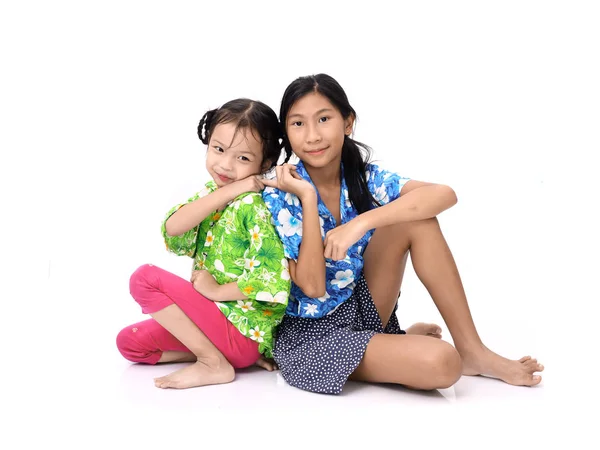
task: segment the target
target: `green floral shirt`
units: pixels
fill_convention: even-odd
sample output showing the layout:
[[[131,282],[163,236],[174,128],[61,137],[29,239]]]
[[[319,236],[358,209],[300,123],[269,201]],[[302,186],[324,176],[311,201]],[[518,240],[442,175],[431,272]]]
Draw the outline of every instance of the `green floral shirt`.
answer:
[[[175,254],[194,258],[193,270],[207,270],[220,285],[235,282],[248,300],[214,302],[234,326],[244,335],[258,342],[260,352],[271,359],[275,328],[281,321],[286,309],[291,285],[287,259],[285,258],[283,246],[272,223],[272,217],[259,193],[245,193],[230,202],[223,211],[212,213],[196,227],[179,236],[168,236],[166,232],[166,222],[169,217],[184,205],[215,191],[218,187],[212,180],[206,184],[204,189],[196,194],[187,201],[172,208],[167,214],[162,224],[162,233],[167,249]]]

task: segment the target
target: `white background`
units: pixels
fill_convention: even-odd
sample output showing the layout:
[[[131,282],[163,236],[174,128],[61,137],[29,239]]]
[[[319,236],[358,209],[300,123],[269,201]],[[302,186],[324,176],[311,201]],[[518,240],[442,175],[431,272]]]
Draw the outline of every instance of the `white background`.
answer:
[[[209,430],[236,429],[220,435],[221,445],[257,446],[245,433],[261,436],[260,446],[319,445],[314,435],[395,446],[437,437],[446,445],[456,440],[463,446],[529,444],[583,440],[591,433],[589,416],[579,417],[581,406],[596,407],[597,342],[598,204],[597,159],[600,148],[600,16],[597,1],[504,1],[338,2],[290,2],[4,2],[0,9],[2,230],[3,383],[7,393],[2,407],[13,417],[9,427],[24,446],[28,439],[86,446],[202,445]],[[438,217],[459,267],[478,330],[487,346],[512,359],[531,354],[546,366],[543,385],[534,389],[514,388],[489,379],[463,378],[446,396],[452,400],[450,410],[430,401],[430,395],[381,387],[361,387],[337,398],[302,393],[285,385],[276,374],[246,372],[232,385],[179,392],[154,390],[151,377],[172,371],[174,367],[132,367],[118,354],[113,339],[121,328],[144,317],[128,292],[128,276],[141,264],[152,263],[187,277],[191,261],[166,254],[159,228],[166,210],[193,194],[205,181],[204,149],[195,132],[202,113],[238,96],[260,99],[277,110],[285,87],[296,77],[321,72],[330,74],[342,84],[359,116],[355,138],[371,146],[379,163],[412,178],[448,184],[458,193],[458,205]],[[410,267],[404,281],[399,313],[401,325],[422,321],[444,322]],[[341,416],[361,424],[356,434],[340,434]]]

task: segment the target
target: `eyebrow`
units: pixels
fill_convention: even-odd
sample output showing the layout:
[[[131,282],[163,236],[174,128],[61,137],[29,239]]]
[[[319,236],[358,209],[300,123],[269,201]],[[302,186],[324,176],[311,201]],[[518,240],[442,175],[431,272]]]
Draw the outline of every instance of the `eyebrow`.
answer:
[[[255,157],[257,156],[256,153],[250,150],[244,150],[239,152],[241,153],[239,154],[247,154],[252,156]],[[219,144],[221,147],[226,148],[230,148],[228,147],[217,139],[213,139],[215,143]]]
[[[330,112],[334,111],[330,108],[322,108],[315,113],[314,116],[317,116],[325,112]],[[298,117],[302,118],[304,117],[302,114],[296,113],[291,115],[287,117],[289,118]]]

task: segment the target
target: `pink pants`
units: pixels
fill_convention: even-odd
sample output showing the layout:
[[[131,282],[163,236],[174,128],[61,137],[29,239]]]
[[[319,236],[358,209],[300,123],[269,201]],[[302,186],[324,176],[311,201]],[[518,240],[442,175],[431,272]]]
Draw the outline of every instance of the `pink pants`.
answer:
[[[172,304],[177,304],[183,311],[224,355],[234,368],[243,368],[253,365],[260,357],[257,342],[243,336],[218,308],[215,303],[198,293],[190,282],[158,267],[149,264],[139,267],[130,277],[130,293],[139,304],[144,314],[152,314]],[[118,335],[116,341],[119,351],[129,361],[156,365],[164,351],[192,352],[152,318],[126,327]]]

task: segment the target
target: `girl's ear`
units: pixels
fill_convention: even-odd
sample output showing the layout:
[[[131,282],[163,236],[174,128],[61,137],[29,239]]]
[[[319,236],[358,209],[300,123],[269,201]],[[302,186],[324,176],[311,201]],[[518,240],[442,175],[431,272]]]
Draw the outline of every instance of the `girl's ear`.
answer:
[[[355,119],[354,115],[350,114],[349,117],[344,120],[344,123],[345,127],[344,132],[346,136],[350,136],[352,133]]]

